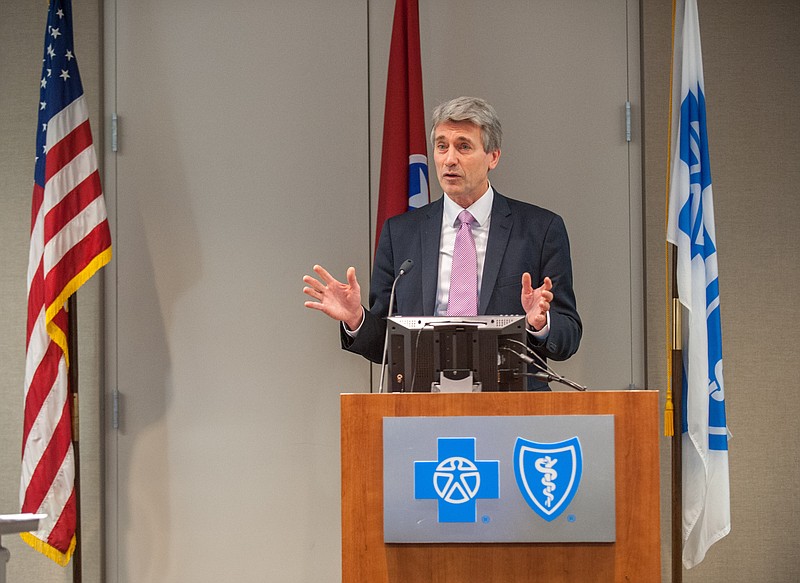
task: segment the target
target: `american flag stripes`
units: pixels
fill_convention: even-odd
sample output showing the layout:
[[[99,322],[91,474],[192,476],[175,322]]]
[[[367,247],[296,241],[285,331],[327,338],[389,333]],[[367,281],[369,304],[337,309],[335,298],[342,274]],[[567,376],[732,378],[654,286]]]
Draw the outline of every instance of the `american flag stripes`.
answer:
[[[21,535],[26,542],[62,566],[69,562],[76,543],[75,466],[68,381],[67,315],[64,307],[69,297],[111,258],[111,238],[84,96],[73,45],[71,0],[51,0],[48,13],[40,91],[28,276],[28,310],[20,498],[21,512],[47,514],[38,531]]]

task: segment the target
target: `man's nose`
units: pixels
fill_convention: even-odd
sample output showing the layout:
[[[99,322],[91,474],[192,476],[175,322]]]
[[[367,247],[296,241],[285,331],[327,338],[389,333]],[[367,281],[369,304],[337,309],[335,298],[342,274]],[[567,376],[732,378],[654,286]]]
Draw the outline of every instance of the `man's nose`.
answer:
[[[443,162],[445,166],[453,166],[457,163],[457,159],[456,152],[454,148],[448,148],[444,154],[443,158]]]

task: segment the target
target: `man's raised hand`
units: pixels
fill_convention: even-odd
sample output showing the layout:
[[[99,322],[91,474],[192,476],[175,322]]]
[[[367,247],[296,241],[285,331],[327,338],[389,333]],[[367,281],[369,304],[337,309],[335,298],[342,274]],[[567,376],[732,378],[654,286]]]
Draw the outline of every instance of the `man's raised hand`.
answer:
[[[349,267],[346,273],[347,283],[342,283],[332,277],[328,271],[319,265],[314,265],[313,270],[320,279],[307,275],[302,278],[306,285],[302,292],[318,301],[304,301],[304,307],[319,310],[336,320],[341,321],[351,330],[355,330],[360,326],[363,316],[360,288],[356,276],[354,267]]]
[[[553,299],[552,286],[552,282],[549,277],[545,277],[542,285],[537,288],[533,288],[530,274],[526,272],[522,277],[522,287],[521,300],[522,306],[526,313],[528,324],[535,330],[541,330],[547,323],[547,313],[550,308],[550,304]]]

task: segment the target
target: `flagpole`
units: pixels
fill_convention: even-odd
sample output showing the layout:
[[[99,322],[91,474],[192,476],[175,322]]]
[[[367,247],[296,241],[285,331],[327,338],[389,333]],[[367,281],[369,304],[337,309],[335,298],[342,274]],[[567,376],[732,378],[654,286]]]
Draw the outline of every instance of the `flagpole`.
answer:
[[[682,352],[681,305],[678,300],[677,279],[677,250],[673,247],[672,258],[672,274],[671,278],[672,298],[671,306],[672,314],[671,377],[673,412],[673,434],[671,440],[672,497],[671,514],[671,545],[672,583],[682,583],[683,566],[682,559],[683,534],[682,515],[682,420],[683,383],[682,374],[683,365]]]
[[[683,367],[681,318],[682,313],[677,284],[677,248],[672,247],[671,260],[669,262],[669,243],[667,243],[667,265],[671,265],[669,281],[664,283],[672,290],[665,295],[669,298],[667,312],[671,312],[671,343],[668,360],[669,373],[668,378],[669,387],[667,409],[671,408],[672,435],[671,441],[671,583],[682,583],[683,567],[682,559],[683,539],[682,447],[683,387],[682,371]],[[670,183],[671,173],[673,101],[675,66],[675,35],[677,0],[672,1],[672,42],[670,76],[668,148],[667,149],[667,181],[665,215],[667,232],[670,203]]]
[[[80,429],[78,387],[79,389],[78,358],[78,333],[77,292],[71,295],[67,301],[68,323],[67,341],[69,358],[68,379],[72,421],[72,443],[74,455],[74,478],[73,493],[76,505],[76,526],[75,530],[76,544],[72,555],[73,577],[72,583],[82,583],[82,562],[81,519],[80,486],[80,466],[79,433]]]

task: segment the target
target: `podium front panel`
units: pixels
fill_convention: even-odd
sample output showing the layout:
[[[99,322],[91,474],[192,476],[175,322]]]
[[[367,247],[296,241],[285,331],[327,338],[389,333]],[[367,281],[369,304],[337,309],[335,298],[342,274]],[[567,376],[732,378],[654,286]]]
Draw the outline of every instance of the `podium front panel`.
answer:
[[[469,542],[609,542],[615,541],[614,436],[612,415],[583,415],[579,416],[513,416],[383,417],[384,541],[392,543]]]
[[[549,583],[622,582],[636,581],[659,582],[661,578],[659,505],[659,463],[658,444],[660,429],[657,391],[589,391],[581,393],[531,393],[523,392],[450,394],[410,393],[341,395],[342,515],[342,583],[504,583],[511,581],[541,581]],[[385,418],[410,417],[480,417],[575,416],[613,416],[615,528],[615,542],[476,542],[388,543],[384,541],[384,466],[383,427]],[[476,461],[494,461],[488,453],[484,457],[480,438],[476,446]],[[486,513],[484,505],[492,499],[477,500],[478,521]],[[412,461],[439,461],[434,449],[430,458]]]

